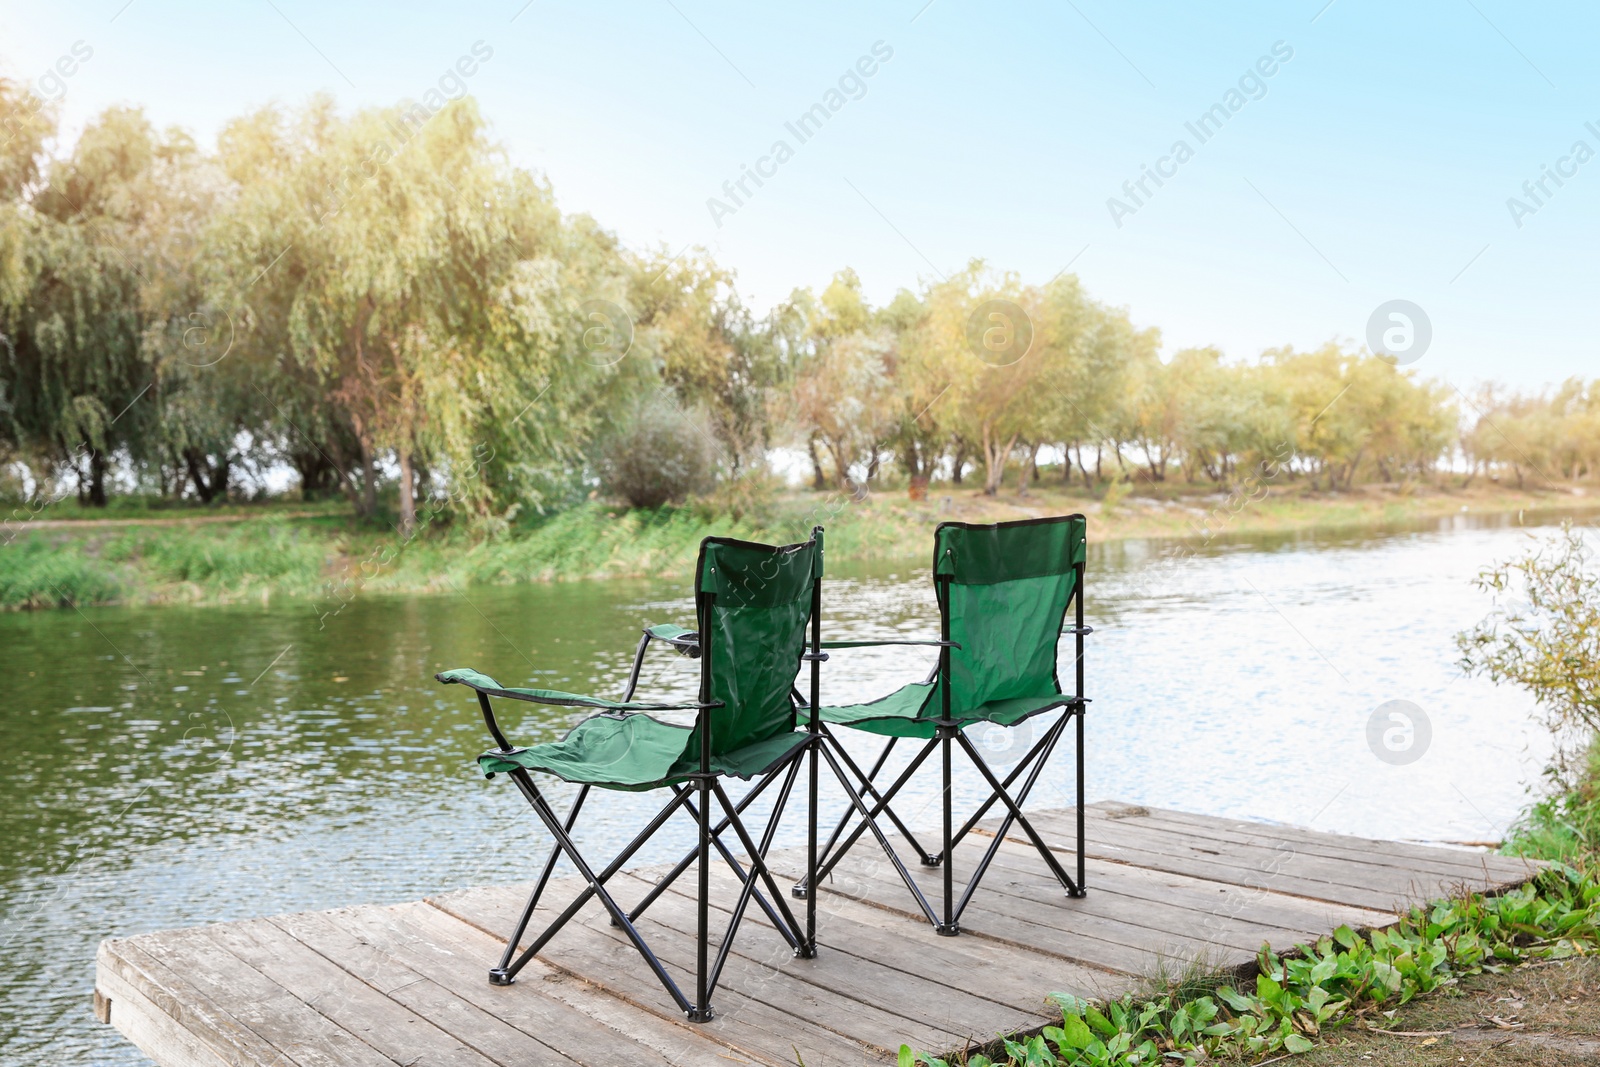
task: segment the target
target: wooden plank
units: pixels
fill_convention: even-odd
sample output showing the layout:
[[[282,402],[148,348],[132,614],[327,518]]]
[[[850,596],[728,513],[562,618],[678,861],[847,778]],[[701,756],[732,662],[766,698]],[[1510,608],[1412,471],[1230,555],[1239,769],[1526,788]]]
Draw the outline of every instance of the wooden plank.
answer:
[[[996,1037],[1036,1025],[1045,1017],[1041,1005],[1026,1013],[964,989],[935,982],[914,971],[894,968],[866,954],[829,958],[830,953],[820,950],[817,959],[798,959],[770,926],[764,929],[766,948],[744,949],[754,931],[741,930],[731,953],[778,972],[777,982],[802,982],[862,1003],[874,1004],[899,1017],[898,1029],[876,1036],[876,1044],[892,1043],[899,1034],[908,1042],[929,1024],[928,1004],[939,1004],[938,1018],[948,1021],[942,1027],[965,1041],[960,1047],[985,1044]],[[696,898],[675,886],[654,903],[646,915],[691,941],[696,935]],[[713,938],[720,938],[739,889],[730,872],[713,880],[710,912]],[[753,903],[747,911],[746,923],[764,924],[765,915],[749,915],[757,909]],[[653,884],[642,879],[632,879],[642,892]],[[937,939],[931,930],[922,930],[927,941]],[[956,1046],[946,1045],[917,1047],[948,1049]]]
[[[123,978],[116,967],[106,956],[103,945],[97,967],[96,994],[104,999],[108,1010],[107,1022],[161,1067],[229,1067],[229,1061],[166,1010],[160,1007],[132,983]]]
[[[1132,818],[1143,824],[1219,841],[1248,843],[1275,848],[1287,845],[1309,853],[1359,864],[1395,867],[1415,873],[1426,872],[1446,881],[1452,878],[1480,881],[1484,884],[1519,883],[1535,875],[1543,864],[1527,859],[1416,844],[1388,842],[1275,824],[1213,818],[1173,810],[1153,808],[1131,809],[1101,804],[1088,806],[1086,814],[1099,812],[1109,818],[1117,811],[1142,810],[1150,812],[1143,816],[1116,816],[1119,820]]]
[[[1286,951],[1327,931],[1319,927],[1285,926],[1272,923],[1257,915],[1241,916],[1223,907],[1227,894],[1213,893],[1197,901],[1187,885],[1175,885],[1166,899],[1152,895],[1137,898],[1118,891],[1118,886],[1145,872],[1107,870],[1098,874],[1093,891],[1081,899],[1069,899],[1033,851],[1007,841],[973,899],[988,892],[1002,893],[1019,901],[1016,907],[1032,914],[1058,913],[1058,924],[1083,926],[1083,916],[1095,916],[1125,924],[1128,938],[1186,936],[1218,948],[1242,950],[1253,955],[1266,942],[1277,951]],[[976,864],[957,864],[957,874],[969,874]],[[976,850],[969,852],[958,848],[958,858],[977,859]]]
[[[1186,935],[1167,934],[1085,913],[1074,913],[1071,923],[1035,908],[1021,908],[1006,896],[979,892],[974,896],[961,921],[962,936],[987,939],[1063,959],[1136,976],[1148,975],[1171,960],[1219,959],[1224,967],[1247,962],[1254,954],[1237,948],[1219,954],[1210,943]],[[920,915],[905,886],[884,860],[865,860],[852,853],[835,871],[868,887],[863,900],[880,907],[910,915]],[[932,878],[925,878],[924,893],[936,887]],[[833,888],[825,883],[823,900]]]
[[[226,1004],[230,1014],[267,1041],[274,1049],[306,1067],[386,1067],[397,1062],[311,1008],[208,936],[208,926],[190,930],[150,935],[141,939],[141,948],[173,970],[182,973],[195,987],[215,1001]]]
[[[1367,867],[1356,874],[1343,865],[1290,852],[1260,849],[1248,857],[1192,843],[1190,839],[1141,827],[1113,823],[1114,830],[1090,821],[1086,852],[1091,859],[1105,860],[1380,911],[1396,911],[1410,901],[1424,898],[1427,886],[1383,869],[1377,886],[1350,884],[1375,870]],[[1075,825],[1070,816],[1054,812],[1042,812],[1030,817],[1041,834],[1052,839],[1068,839],[1068,830]],[[1091,864],[1090,886],[1094,882]]]
[[[921,915],[889,910],[823,889],[817,905],[820,950],[870,958],[893,968],[908,970],[945,985],[963,989],[1024,1011],[1057,1014],[1043,999],[1048,992],[1062,991],[1087,999],[1111,999],[1134,987],[1134,983],[1121,974],[976,939],[938,937]],[[795,881],[803,872],[803,856],[779,853],[773,863],[774,870]],[[803,901],[794,901],[795,908],[803,908]]]
[[[444,1010],[432,1019],[385,994],[388,987],[402,990],[413,976],[403,976],[397,981],[380,970],[372,977],[383,985],[378,989],[307,946],[283,928],[262,918],[206,928],[205,933],[219,946],[258,970],[311,1010],[360,1039],[395,1062],[424,1067],[495,1067],[496,1062],[441,1026],[445,1023],[476,1022],[450,1010],[450,998],[435,998],[419,1007]],[[552,1063],[560,1058],[547,1049],[542,1050]]]
[[[99,975],[109,980],[114,990],[117,980],[139,993],[154,1010],[168,1017],[224,1062],[237,1065],[298,1064],[302,1061],[285,1050],[279,1049],[221,1005],[228,1002],[226,995],[215,1002],[209,994],[145,949],[149,942],[164,935],[151,934],[125,939],[110,939],[102,943],[98,959]],[[113,1025],[118,1020],[115,1002],[112,1009]],[[166,1031],[158,1019],[153,1026]]]
[[[1131,845],[1172,856],[1207,856],[1221,863],[1250,868],[1272,867],[1276,871],[1317,880],[1332,886],[1344,886],[1394,894],[1396,899],[1433,898],[1447,894],[1466,880],[1474,881],[1480,888],[1490,884],[1480,872],[1470,880],[1455,871],[1443,876],[1427,870],[1409,870],[1384,864],[1318,855],[1306,848],[1304,843],[1283,840],[1270,844],[1220,840],[1201,836],[1188,829],[1153,825],[1150,820],[1137,817],[1117,820],[1090,818],[1090,839],[1105,844]]]
[[[747,986],[731,983],[718,990],[714,1005],[719,1016],[702,1026],[711,1037],[764,1064],[794,1064],[797,1052],[805,1064],[859,1064],[891,1062],[887,1049],[871,1048],[837,1030],[814,998],[804,997],[777,1007],[748,993]],[[576,920],[555,938],[544,958],[550,966],[589,982],[636,1010],[675,1020],[682,1017],[631,944],[601,916],[593,916],[588,924]],[[493,937],[496,931],[508,931],[526,900],[526,887],[477,887],[430,898],[432,904]],[[681,977],[693,958],[664,935],[650,942],[665,964]],[[548,890],[553,901],[570,900],[574,879],[568,879]]]
[[[1386,926],[1396,905],[1468,886],[1491,889],[1524,881],[1537,867],[1520,860],[1122,805],[1096,804],[1087,809],[1090,894],[1068,900],[1025,837],[1013,828],[964,916],[961,938],[936,937],[873,842],[864,841],[818,892],[820,958],[800,961],[752,905],[716,995],[718,1018],[707,1024],[688,1024],[622,933],[592,903],[510,987],[490,987],[486,975],[529,887],[483,887],[396,907],[358,907],[108,941],[99,948],[96,1000],[113,1025],[168,1067],[381,1067],[398,1064],[486,1067],[550,1063],[602,1067],[714,1067],[889,1063],[901,1042],[940,1053],[1055,1017],[1043,996],[1056,989],[1088,997],[1114,997],[1166,963],[1201,959],[1214,968],[1249,966],[1263,941],[1281,950],[1347,926]],[[667,968],[688,988],[695,954],[693,883],[684,880],[655,904],[640,927]],[[711,899],[714,938],[721,938],[737,882],[718,864]],[[1075,815],[1060,810],[1030,816],[1054,846],[1075,840]],[[979,832],[956,855],[957,891],[991,839]],[[534,925],[547,921],[581,886],[575,878],[554,883]],[[632,900],[663,868],[619,874],[614,888]],[[773,856],[782,886],[801,873],[802,853],[793,849]],[[942,871],[913,870],[933,896],[942,891]],[[1070,871],[1076,858],[1064,846],[1056,851]]]
[[[1287,936],[1299,939],[1316,938],[1344,924],[1356,929],[1385,927],[1397,919],[1393,913],[1333,904],[1265,890],[1120,864],[1102,864],[1091,868],[1092,890],[1086,899],[1094,909],[1104,897],[1116,915],[1127,921],[1165,931],[1235,930],[1247,941]],[[1067,900],[1033,848],[1008,840],[997,854],[991,874],[1002,871],[1013,877],[1029,879],[1048,888],[1057,904]],[[1073,858],[1068,854],[1059,856],[1064,864]],[[990,885],[986,877],[980,892]]]
[[[430,905],[421,902],[384,908],[361,908],[274,919],[317,950],[349,961],[350,966],[399,985],[391,995],[419,1009],[445,995],[455,1002],[432,1009],[432,1019],[446,1012],[461,1021],[450,1027],[488,1055],[507,1063],[575,1062],[598,1067],[614,1065],[679,1065],[683,1067],[709,1067],[728,1064],[729,1050],[687,1027],[635,1012],[620,1011],[623,1005],[533,961],[512,987],[494,987],[487,980],[488,963],[498,958],[499,946],[485,935]],[[622,1031],[558,998],[560,989],[574,987],[583,999],[604,1001],[610,1021],[627,1026]]]

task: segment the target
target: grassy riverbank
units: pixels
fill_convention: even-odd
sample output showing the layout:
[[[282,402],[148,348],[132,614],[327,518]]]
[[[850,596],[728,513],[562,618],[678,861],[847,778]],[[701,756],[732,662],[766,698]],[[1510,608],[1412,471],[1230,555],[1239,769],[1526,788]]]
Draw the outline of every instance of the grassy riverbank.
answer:
[[[680,577],[689,572],[700,538],[713,533],[769,541],[800,540],[814,524],[826,526],[831,561],[920,560],[928,553],[933,526],[948,520],[988,522],[1074,512],[1088,514],[1091,540],[1144,537],[1195,537],[1311,530],[1384,528],[1465,512],[1516,516],[1529,511],[1574,510],[1600,505],[1600,499],[1569,491],[1519,491],[1482,482],[1467,491],[1419,487],[1366,487],[1334,494],[1315,494],[1294,485],[1229,496],[1173,486],[1139,487],[1132,495],[1074,492],[1052,485],[987,497],[974,489],[938,486],[927,501],[910,501],[902,490],[865,496],[789,491],[743,509],[737,519],[704,504],[642,513],[592,501],[548,517],[525,518],[497,536],[477,536],[449,528],[425,529],[408,541],[381,524],[358,525],[343,505],[282,502],[211,509],[155,508],[134,502],[101,511],[63,504],[36,513],[19,507],[0,526],[0,609],[97,604],[207,603],[352,595],[350,591],[435,592],[488,583],[647,576]]]

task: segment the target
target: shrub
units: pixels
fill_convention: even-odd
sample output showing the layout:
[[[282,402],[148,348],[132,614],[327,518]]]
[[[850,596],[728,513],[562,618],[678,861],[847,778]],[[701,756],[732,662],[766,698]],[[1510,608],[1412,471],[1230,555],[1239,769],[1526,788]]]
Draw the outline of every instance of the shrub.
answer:
[[[602,482],[606,490],[636,508],[657,508],[665,504],[680,502],[709,485],[714,469],[713,442],[702,417],[682,407],[668,390],[661,390],[636,403],[603,447],[601,461]]]
[[[1532,693],[1558,745],[1549,773],[1562,792],[1573,788],[1585,769],[1584,756],[1600,728],[1600,575],[1583,532],[1568,521],[1558,535],[1538,544],[1517,559],[1496,564],[1480,573],[1474,584],[1497,599],[1492,612],[1477,626],[1456,636],[1463,669],[1470,674],[1485,674],[1496,683],[1511,682]]]

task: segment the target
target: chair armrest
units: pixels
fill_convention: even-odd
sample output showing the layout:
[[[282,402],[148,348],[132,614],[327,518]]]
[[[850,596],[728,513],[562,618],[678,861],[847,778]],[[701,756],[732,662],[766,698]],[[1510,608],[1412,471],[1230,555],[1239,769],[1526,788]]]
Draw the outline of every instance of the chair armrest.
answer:
[[[455,669],[437,674],[435,679],[444,684],[464,684],[483,695],[516,699],[547,705],[585,707],[606,711],[634,712],[696,710],[723,706],[723,702],[700,703],[696,702],[671,703],[623,702],[596,697],[550,690],[504,687],[488,676],[471,669]]]
[[[832,648],[836,649],[880,646],[885,645],[911,645],[945,647],[961,649],[961,644],[953,641],[931,640],[909,640],[890,639],[886,640],[854,640],[822,641],[819,646],[824,649]]]
[[[643,628],[643,632],[647,637],[669,643],[679,654],[694,658],[700,658],[700,649],[698,632],[689,630],[683,627],[670,624],[660,624]]]

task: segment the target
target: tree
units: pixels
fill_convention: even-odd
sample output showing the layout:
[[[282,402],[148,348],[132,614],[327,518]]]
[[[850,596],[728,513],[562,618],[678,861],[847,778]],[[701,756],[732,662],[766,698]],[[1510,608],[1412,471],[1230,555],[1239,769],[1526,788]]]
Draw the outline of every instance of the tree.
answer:
[[[140,344],[146,323],[142,287],[148,270],[149,233],[163,224],[164,186],[169,170],[194,149],[181,133],[159,138],[138,109],[112,108],[87,126],[70,157],[50,166],[42,187],[22,206],[13,208],[9,225],[18,251],[12,258],[3,330],[9,338],[2,378],[13,430],[21,447],[48,468],[74,473],[84,501],[103,507],[111,458],[121,449],[137,460],[150,440],[157,421],[153,404],[137,404],[155,385],[155,372]]]
[[[927,310],[902,344],[908,358],[920,364],[919,373],[945,381],[949,392],[942,402],[943,417],[954,434],[978,446],[985,468],[984,492],[992,496],[998,491],[1008,459],[1025,434],[1038,431],[1040,410],[1034,390],[1040,377],[1042,361],[1026,342],[1035,329],[1038,295],[1024,289],[1014,275],[991,275],[977,259],[962,272],[929,287],[922,300]],[[973,324],[973,316],[992,300],[1005,302],[993,305],[996,317]],[[981,357],[968,334],[993,342],[992,353]]]
[[[1106,308],[1087,298],[1075,276],[1065,275],[1054,280],[1042,293],[1039,341],[1044,359],[1043,389],[1038,401],[1047,407],[1043,433],[1063,449],[1063,479],[1069,481],[1074,452],[1086,487],[1093,485],[1084,456],[1085,445],[1094,447],[1096,455],[1094,479],[1102,477],[1102,451],[1109,443],[1120,465],[1125,403],[1130,381],[1142,367],[1156,363],[1159,332],[1134,328],[1123,309]]]
[[[818,299],[805,290],[793,295],[785,312],[800,319],[803,339],[788,400],[788,414],[797,435],[807,441],[819,483],[823,476],[818,446],[827,451],[833,468],[833,483],[841,489],[853,487],[851,468],[865,460],[870,471],[875,454],[897,426],[893,372],[894,336],[886,326],[876,323],[853,270],[839,271]]]
[[[780,352],[771,335],[738,300],[731,273],[718,267],[704,254],[670,257],[665,251],[636,261],[628,293],[636,312],[641,354],[655,360],[660,379],[672,388],[683,406],[706,411],[730,473],[741,474],[769,446],[767,417],[771,392],[784,380],[785,372]]]
[[[508,503],[489,474],[508,470],[484,465],[483,455],[579,457],[582,443],[566,403],[545,405],[537,418],[523,419],[530,407],[566,377],[585,378],[591,371],[562,340],[579,336],[577,299],[562,288],[563,223],[546,186],[502,165],[470,100],[455,101],[434,115],[401,108],[362,112],[344,122],[320,99],[292,123],[271,109],[234,125],[223,139],[233,172],[251,177],[231,215],[227,241],[235,249],[234,289],[216,294],[251,334],[254,359],[282,363],[331,403],[319,430],[332,446],[346,430],[359,452],[359,480],[336,451],[331,457],[360,513],[371,515],[376,509],[377,458],[387,451],[399,471],[399,529],[408,534],[415,526],[418,465],[458,477],[452,496],[481,513]],[[273,282],[251,293],[270,273]]]

